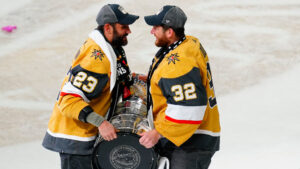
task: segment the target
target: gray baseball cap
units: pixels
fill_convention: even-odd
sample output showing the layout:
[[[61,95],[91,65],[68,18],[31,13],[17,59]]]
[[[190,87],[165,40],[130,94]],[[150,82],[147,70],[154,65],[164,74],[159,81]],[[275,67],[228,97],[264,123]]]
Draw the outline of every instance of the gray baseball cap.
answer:
[[[163,6],[163,7],[157,14],[153,15],[146,16],[144,17],[145,21],[147,24],[152,26],[163,25],[163,24],[171,27],[178,28],[184,28],[185,23],[187,19],[187,18],[184,12],[180,8],[176,6],[166,5],[167,6]]]
[[[117,4],[108,4],[104,6],[103,6],[99,12],[96,19],[97,22],[100,26],[105,24],[108,23],[119,23],[124,25],[128,25],[134,23],[139,17],[140,16],[132,15],[125,11],[123,7]]]

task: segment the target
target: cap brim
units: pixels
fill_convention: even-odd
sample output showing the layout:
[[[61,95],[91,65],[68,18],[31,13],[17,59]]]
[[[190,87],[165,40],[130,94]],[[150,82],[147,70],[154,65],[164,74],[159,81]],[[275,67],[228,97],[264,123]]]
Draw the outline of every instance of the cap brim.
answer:
[[[145,16],[144,19],[147,24],[152,26],[161,25],[162,24],[160,19],[159,19],[158,15],[152,15],[148,16]]]
[[[139,16],[129,14],[117,22],[123,25],[129,25],[134,23],[139,17]]]

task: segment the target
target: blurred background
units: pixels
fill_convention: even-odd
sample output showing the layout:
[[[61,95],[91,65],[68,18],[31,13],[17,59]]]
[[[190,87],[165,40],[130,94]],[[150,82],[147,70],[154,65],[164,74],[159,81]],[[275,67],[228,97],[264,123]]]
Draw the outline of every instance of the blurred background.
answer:
[[[154,44],[155,38],[150,33],[151,27],[145,24],[143,16],[154,14],[164,5],[169,4],[178,6],[183,9],[188,17],[186,25],[186,34],[195,36],[199,39],[209,56],[217,98],[219,106],[222,131],[221,150],[215,154],[211,165],[212,169],[246,169],[287,168],[300,169],[300,164],[298,160],[300,156],[300,112],[297,99],[300,95],[300,0],[240,0],[189,0],[185,1],[173,0],[118,0],[59,0],[0,0],[0,27],[17,26],[11,33],[1,30],[0,35],[0,161],[0,167],[5,169],[22,168],[32,169],[37,168],[59,168],[60,164],[58,154],[44,149],[41,145],[58,91],[62,81],[68,70],[74,56],[91,31],[97,26],[95,19],[98,12],[103,5],[109,3],[119,3],[129,12],[140,16],[139,20],[130,26],[132,32],[128,37],[129,42],[125,49],[130,67],[132,71],[146,74],[154,55],[158,49]]]

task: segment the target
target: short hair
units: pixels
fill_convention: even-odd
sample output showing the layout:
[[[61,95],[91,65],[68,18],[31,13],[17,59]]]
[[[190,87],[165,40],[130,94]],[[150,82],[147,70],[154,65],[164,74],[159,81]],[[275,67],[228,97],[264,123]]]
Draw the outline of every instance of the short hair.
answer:
[[[103,32],[104,29],[104,25],[98,25],[98,27],[96,29],[102,32]]]
[[[185,31],[184,27],[180,28],[175,28],[164,24],[160,25],[162,26],[164,31],[165,31],[170,28],[174,30],[172,31],[174,31],[176,36],[179,38],[183,37],[184,35],[185,37]]]
[[[98,25],[98,27],[96,29],[102,32],[104,32],[104,25]],[[107,23],[109,24],[114,27],[112,28],[115,28],[115,23]]]

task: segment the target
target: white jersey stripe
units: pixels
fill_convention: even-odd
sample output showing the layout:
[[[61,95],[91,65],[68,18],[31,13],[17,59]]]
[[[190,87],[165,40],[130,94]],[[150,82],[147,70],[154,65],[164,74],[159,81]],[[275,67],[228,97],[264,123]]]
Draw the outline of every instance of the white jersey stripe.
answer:
[[[70,140],[84,141],[86,142],[95,140],[96,138],[96,136],[88,137],[82,137],[70,135],[59,133],[54,133],[52,132],[48,129],[47,128],[47,133],[52,136],[55,137],[59,138],[72,139]]]
[[[214,132],[206,130],[202,130],[198,129],[199,130],[195,130],[197,131],[193,134],[204,134],[216,137],[219,136],[220,136],[220,132]]]
[[[67,82],[63,87],[61,92],[72,94],[76,94],[81,96],[84,100],[85,102],[89,103],[90,101],[84,94],[82,91],[72,85],[71,82]]]
[[[205,112],[206,108],[206,104],[205,106],[184,106],[180,105],[168,104],[165,112],[166,116],[167,116],[173,119],[178,120],[195,121],[200,121],[203,119]]]

